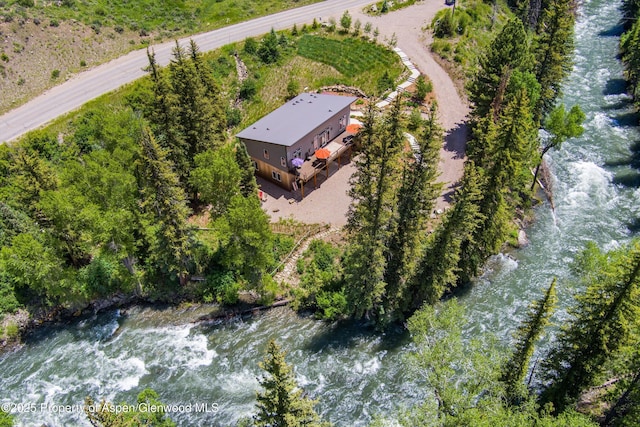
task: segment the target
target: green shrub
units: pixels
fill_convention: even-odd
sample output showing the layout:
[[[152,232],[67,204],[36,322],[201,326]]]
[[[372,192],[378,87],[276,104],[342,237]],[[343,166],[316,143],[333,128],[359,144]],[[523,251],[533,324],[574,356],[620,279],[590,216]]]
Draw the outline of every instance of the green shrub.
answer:
[[[79,281],[85,285],[89,294],[93,297],[99,297],[106,296],[121,289],[121,283],[119,279],[119,269],[121,265],[119,261],[102,256],[98,256],[92,260],[90,264],[80,270],[79,275]]]
[[[412,131],[414,131],[418,129],[421,125],[423,121],[420,110],[418,108],[414,108],[412,111],[407,124],[407,128]]]
[[[454,32],[454,20],[451,13],[449,9],[445,9],[437,14],[434,18],[433,25],[432,23],[433,28],[434,36],[438,38],[442,38],[449,37],[453,36]]]
[[[5,330],[5,335],[9,340],[13,340],[17,338],[19,335],[19,328],[17,324],[13,322],[11,322],[6,325]]]
[[[227,123],[227,127],[231,128],[236,126],[241,123],[242,119],[242,113],[239,109],[231,107],[227,107],[226,113]]]
[[[247,78],[249,79],[244,80],[241,85],[239,95],[241,99],[248,100],[252,100],[257,92],[257,84],[256,80],[252,78]]]
[[[275,268],[280,262],[284,261],[284,259],[292,250],[295,244],[294,239],[290,236],[285,235],[281,234],[274,234],[273,253],[274,264],[273,267]]]
[[[305,259],[303,258],[298,258],[296,262],[296,269],[297,273],[301,275],[304,273],[305,269]]]
[[[343,292],[328,292],[320,291],[316,297],[316,302],[319,310],[317,313],[318,317],[327,320],[336,320],[348,315],[348,307],[346,298]]]
[[[313,255],[313,261],[321,271],[332,271],[335,264],[335,261],[339,253],[338,249],[334,247],[329,243],[318,239],[315,239],[310,243],[308,251]]]
[[[56,79],[60,76],[60,70],[56,69],[54,70],[53,70],[51,74],[51,78],[55,80]]]
[[[290,78],[290,79],[287,85],[287,100],[293,99],[293,98],[299,94],[300,90],[300,85],[297,80]]]
[[[214,301],[220,304],[232,305],[238,303],[238,293],[240,289],[240,284],[236,281],[232,272],[228,271],[216,271],[207,276],[205,284],[205,288],[202,295],[205,302],[212,302]]]
[[[265,275],[262,279],[262,283],[259,290],[260,296],[258,303],[262,305],[268,306],[273,304],[277,295],[280,290],[278,283],[269,275]]]
[[[392,88],[394,84],[394,80],[390,77],[389,73],[385,69],[385,73],[378,79],[377,86],[378,92],[381,93],[385,92],[388,89]]]

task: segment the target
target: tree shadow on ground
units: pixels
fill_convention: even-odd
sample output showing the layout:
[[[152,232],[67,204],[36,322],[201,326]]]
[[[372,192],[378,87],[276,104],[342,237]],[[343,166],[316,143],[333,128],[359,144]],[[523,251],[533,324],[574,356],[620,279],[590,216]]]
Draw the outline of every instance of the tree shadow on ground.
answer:
[[[630,107],[633,103],[632,97],[628,97],[621,100],[613,104],[603,106],[600,108],[604,111],[611,111],[622,110]]]
[[[469,126],[465,123],[459,123],[452,129],[446,133],[444,147],[446,151],[452,152],[456,153],[454,158],[461,159],[465,157],[466,149],[466,143],[469,133]]]
[[[626,112],[610,117],[613,119],[613,125],[617,127],[637,127],[639,118],[638,112],[634,111],[630,111]]]
[[[635,234],[636,233],[640,232],[640,218],[634,218],[634,219],[630,221],[627,223],[627,227],[630,232]]]
[[[629,156],[613,159],[610,159],[605,162],[605,166],[612,167],[629,166],[636,169],[640,169],[640,141],[635,141],[629,148],[631,152]]]
[[[625,171],[617,173],[614,177],[612,181],[614,184],[619,185],[630,188],[640,188],[640,172],[631,170],[625,170]]]

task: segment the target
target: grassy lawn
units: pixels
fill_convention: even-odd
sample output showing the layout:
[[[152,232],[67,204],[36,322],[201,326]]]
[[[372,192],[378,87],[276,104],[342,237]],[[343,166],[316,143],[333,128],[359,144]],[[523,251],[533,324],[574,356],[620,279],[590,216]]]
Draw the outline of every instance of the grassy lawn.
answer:
[[[359,87],[367,93],[379,95],[376,81],[387,71],[395,79],[401,74],[403,67],[397,55],[391,50],[380,45],[349,37],[345,38],[328,38],[311,35],[304,35],[299,40],[297,53],[301,56],[324,64],[334,68],[343,76],[344,83]]]

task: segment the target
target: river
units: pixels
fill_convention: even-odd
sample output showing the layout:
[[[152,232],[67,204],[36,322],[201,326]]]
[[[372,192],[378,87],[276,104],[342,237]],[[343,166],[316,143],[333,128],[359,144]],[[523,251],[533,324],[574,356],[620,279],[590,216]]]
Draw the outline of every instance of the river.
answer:
[[[288,351],[287,361],[295,365],[296,375],[307,392],[320,398],[319,411],[337,426],[366,426],[374,414],[391,415],[397,408],[414,404],[424,397],[420,382],[410,378],[403,357],[412,348],[406,333],[398,329],[383,335],[372,332],[359,323],[325,324],[280,308],[252,318],[217,324],[202,325],[190,323],[206,312],[206,307],[170,309],[134,307],[126,312],[115,311],[53,327],[42,328],[29,339],[21,350],[0,357],[0,403],[27,404],[17,418],[17,425],[32,426],[45,424],[51,426],[88,425],[81,411],[60,405],[81,405],[86,395],[118,402],[134,402],[137,394],[147,386],[156,390],[164,403],[193,405],[171,416],[182,426],[216,425],[227,426],[252,412],[259,371],[257,364],[269,339],[274,338]],[[491,331],[506,344],[530,301],[537,298],[554,277],[558,277],[559,308],[554,317],[556,325],[564,320],[573,295],[580,290],[571,279],[569,264],[590,239],[607,250],[627,241],[640,229],[640,180],[632,164],[631,146],[640,151],[640,138],[629,97],[624,92],[621,66],[616,59],[621,1],[584,0],[576,30],[576,51],[574,71],[564,87],[566,105],[580,104],[587,115],[585,136],[566,142],[559,151],[551,152],[548,159],[554,178],[555,212],[546,203],[535,209],[536,220],[529,230],[530,246],[491,258],[485,274],[459,298],[470,320],[464,331],[468,337]],[[537,351],[541,355],[551,339],[545,338]]]

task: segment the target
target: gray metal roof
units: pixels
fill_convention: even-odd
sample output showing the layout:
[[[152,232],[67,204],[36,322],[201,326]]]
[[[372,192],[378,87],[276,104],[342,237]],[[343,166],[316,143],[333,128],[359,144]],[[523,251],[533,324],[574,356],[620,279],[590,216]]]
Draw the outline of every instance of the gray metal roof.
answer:
[[[357,97],[308,93],[302,93],[240,132],[236,136],[240,138],[261,141],[290,147],[340,111],[355,101]]]

